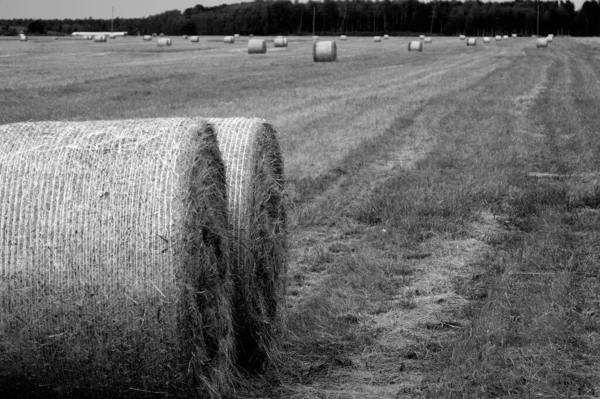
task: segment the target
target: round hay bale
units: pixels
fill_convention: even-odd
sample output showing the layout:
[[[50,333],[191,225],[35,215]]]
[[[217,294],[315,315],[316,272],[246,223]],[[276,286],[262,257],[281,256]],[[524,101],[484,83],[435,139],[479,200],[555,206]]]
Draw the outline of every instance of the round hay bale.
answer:
[[[316,36],[312,36],[312,40],[315,41],[317,41],[319,38],[319,36],[315,35]]]
[[[250,39],[248,42],[248,54],[263,54],[267,52],[267,50],[266,41],[262,39]]]
[[[232,44],[236,41],[235,40],[234,36],[225,36],[223,40],[224,43]]]
[[[490,37],[484,37],[483,39],[483,43],[490,43],[491,40]]]
[[[341,35],[340,38],[340,40],[345,41],[347,40],[347,35]]]
[[[250,38],[254,37],[254,35],[252,34],[250,34],[249,37]]]
[[[337,60],[337,47],[335,41],[317,41],[313,43],[313,62],[333,62]]]
[[[386,33],[383,37],[384,40],[388,40],[389,39],[389,35],[387,34]]]
[[[148,35],[144,35],[143,37],[143,41],[150,41],[152,40],[152,36]]]
[[[110,39],[116,39],[116,35],[112,34],[109,35]]]
[[[496,35],[495,38],[496,41],[498,41],[502,40],[502,37],[500,35]]]
[[[158,36],[155,32],[154,34],[153,32],[152,37],[156,38]]]
[[[281,37],[276,37],[274,41],[274,47],[287,47],[287,38]]]
[[[502,38],[504,40],[508,40],[509,36],[508,38],[508,35],[503,35]]]
[[[512,34],[512,38],[517,38],[517,34]]]
[[[25,42],[29,40],[28,39],[26,35],[22,34],[19,35],[19,39],[21,42]]]
[[[425,37],[425,35],[420,35],[419,38],[419,40],[424,41]]]
[[[416,41],[410,41],[408,44],[408,51],[417,51],[422,52],[423,50],[423,42],[419,40],[414,40]]]
[[[183,39],[186,40],[188,39],[188,35],[183,35]]]
[[[199,42],[199,36],[191,36],[190,38],[190,42],[194,42],[195,43]]]
[[[373,39],[374,42],[379,43],[383,40],[382,39],[381,36],[374,36]]]
[[[547,34],[547,39],[548,43],[552,42],[553,40],[553,34],[549,34],[548,36]]]
[[[162,37],[157,40],[157,47],[162,47],[171,46],[172,44],[172,42],[170,38],[166,38]]]
[[[466,38],[466,36],[465,35],[461,35],[459,36],[460,40],[465,40]]]
[[[228,118],[222,119],[210,118],[206,121],[214,126],[226,170],[229,207],[229,220],[233,235],[231,239],[232,247],[231,273],[234,283],[233,310],[238,362],[245,368],[260,369],[269,361],[276,357],[278,338],[282,328],[282,312],[285,308],[286,242],[286,215],[283,197],[284,189],[283,163],[275,129],[263,120],[254,118]]]
[[[163,389],[173,389],[169,383],[185,380],[206,397],[217,397],[229,390],[233,373],[234,343],[231,307],[233,285],[229,271],[229,243],[225,165],[222,160],[213,127],[198,120],[178,118],[139,120],[77,122],[32,122],[0,126],[0,152],[0,207],[3,217],[0,221],[0,332],[3,342],[15,343],[10,359],[24,362],[18,366],[36,374],[36,380],[76,389],[97,384],[100,374],[103,382],[121,382],[126,374],[133,386],[168,383]],[[6,365],[8,352],[0,350],[0,363]]]
[[[432,43],[432,39],[431,37],[427,37],[424,39],[424,43]]]
[[[240,35],[238,34],[234,34],[234,38],[237,38],[235,39],[239,38]]]
[[[469,38],[467,41],[467,46],[476,46],[476,38]]]
[[[165,34],[161,33],[160,32],[159,37],[164,37],[164,35]]]
[[[105,42],[107,41],[106,36],[102,35],[96,35],[93,40],[95,41],[93,42]]]
[[[548,39],[546,38],[537,38],[536,41],[536,48],[547,48],[548,44]]]

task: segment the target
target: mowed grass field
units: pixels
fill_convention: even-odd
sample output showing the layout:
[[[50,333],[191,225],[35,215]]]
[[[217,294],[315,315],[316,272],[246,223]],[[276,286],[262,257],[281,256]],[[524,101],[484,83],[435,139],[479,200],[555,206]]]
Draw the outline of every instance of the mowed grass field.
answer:
[[[263,117],[277,128],[285,162],[290,226],[287,284],[287,329],[276,365],[261,375],[247,376],[234,397],[336,398],[497,397],[597,397],[600,393],[600,218],[600,128],[600,39],[555,38],[548,48],[537,49],[533,38],[517,38],[469,47],[457,38],[434,38],[422,53],[406,51],[410,38],[393,37],[376,44],[371,37],[338,41],[338,62],[313,63],[311,38],[288,37],[288,48],[274,48],[270,37],[267,55],[247,55],[247,37],[226,45],[220,37],[203,37],[195,44],[175,36],[169,49],[133,37],[99,42],[33,38],[28,42],[0,40],[0,122],[117,119],[168,117]],[[123,396],[163,397],[173,393],[159,381],[144,386],[142,376],[130,386],[110,387]],[[54,389],[50,374],[23,378]],[[15,374],[15,368],[0,366],[0,377]],[[11,348],[0,336],[0,352]]]

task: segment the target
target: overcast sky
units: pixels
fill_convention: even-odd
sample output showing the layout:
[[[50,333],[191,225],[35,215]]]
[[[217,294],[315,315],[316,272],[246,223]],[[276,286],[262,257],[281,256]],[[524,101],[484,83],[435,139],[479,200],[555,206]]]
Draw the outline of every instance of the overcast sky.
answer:
[[[111,7],[115,5],[115,17],[127,18],[144,17],[161,13],[168,10],[178,9],[182,11],[198,4],[209,6],[224,4],[238,3],[252,0],[111,0],[106,1],[102,0],[0,0],[0,19],[25,18],[48,19],[85,18],[89,17],[107,19],[111,19]],[[584,0],[574,0],[575,7],[579,9]],[[304,2],[307,0],[299,0]]]

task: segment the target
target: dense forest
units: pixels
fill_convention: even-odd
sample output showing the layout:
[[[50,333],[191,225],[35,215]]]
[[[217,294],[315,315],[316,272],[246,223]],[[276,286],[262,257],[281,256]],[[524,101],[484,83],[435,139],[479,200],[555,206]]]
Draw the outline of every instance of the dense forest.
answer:
[[[520,35],[537,34],[539,13],[539,34],[544,35],[550,33],[562,35],[585,36],[600,35],[600,4],[597,0],[585,1],[581,9],[576,11],[572,1],[512,1],[508,2],[454,1],[382,0],[378,1],[360,0],[327,0],[303,3],[286,0],[256,0],[251,2],[211,7],[197,6],[182,11],[174,10],[143,18],[116,19],[112,22],[114,31],[127,31],[129,35],[160,33],[171,35],[221,35],[237,33],[244,35],[311,34],[328,35],[347,34],[351,35],[396,34],[406,35],[424,33],[436,35],[487,35],[516,33]],[[29,34],[69,35],[74,31],[111,31],[111,19],[86,19],[44,20],[26,20],[22,19],[0,20],[0,35],[16,35],[22,31]]]

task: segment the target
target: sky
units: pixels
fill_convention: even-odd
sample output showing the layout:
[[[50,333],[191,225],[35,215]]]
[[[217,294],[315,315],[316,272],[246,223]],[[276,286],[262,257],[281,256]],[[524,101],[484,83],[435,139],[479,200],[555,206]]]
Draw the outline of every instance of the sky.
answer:
[[[181,11],[199,4],[207,7],[222,4],[238,3],[251,0],[114,0],[110,1],[98,0],[0,0],[0,19],[26,18],[37,19],[71,19],[80,18],[111,19],[111,6],[115,7],[114,13],[115,17],[128,18],[136,18],[159,14],[165,11],[176,9]],[[584,0],[572,0],[576,8],[580,8]]]

